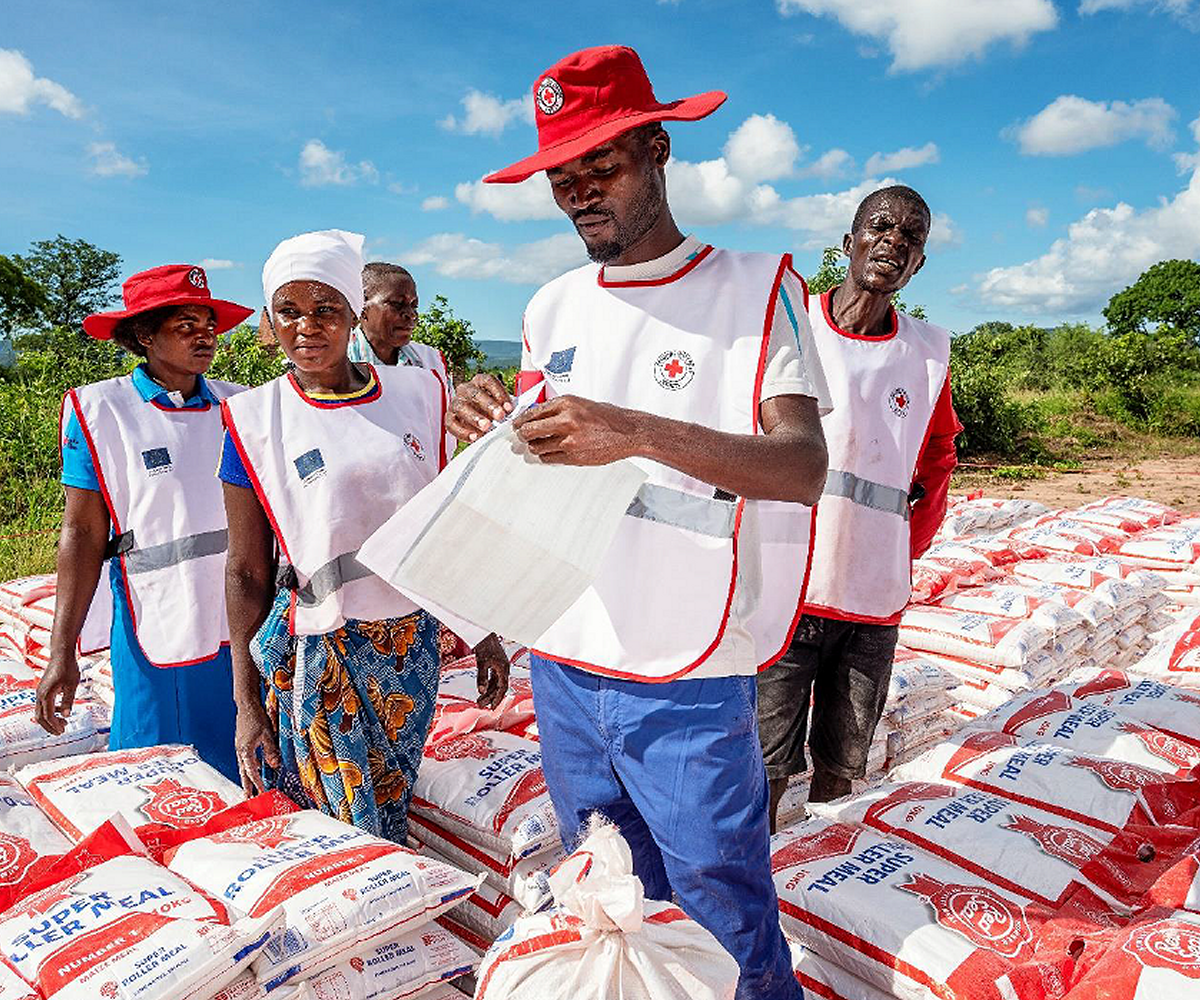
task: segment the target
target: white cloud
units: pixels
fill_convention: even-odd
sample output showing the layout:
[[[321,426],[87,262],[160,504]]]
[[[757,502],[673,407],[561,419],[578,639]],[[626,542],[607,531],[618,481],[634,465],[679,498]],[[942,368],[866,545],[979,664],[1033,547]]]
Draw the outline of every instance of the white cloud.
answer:
[[[1025,216],[1026,224],[1032,228],[1041,228],[1047,226],[1049,219],[1049,210],[1041,206],[1031,206],[1027,211]]]
[[[205,258],[199,262],[201,267],[207,270],[217,270],[232,269],[240,266],[234,261],[227,259]]]
[[[82,117],[84,112],[83,106],[76,96],[60,84],[49,79],[35,76],[32,64],[19,50],[0,49],[0,113],[27,115],[34,104],[44,104],[70,118],[77,119]]]
[[[938,162],[941,157],[937,145],[932,141],[919,148],[905,147],[890,153],[875,153],[867,161],[864,171],[869,176],[906,170]]]
[[[989,305],[1041,315],[1086,314],[1098,311],[1113,294],[1130,283],[1152,264],[1167,258],[1193,258],[1200,255],[1200,163],[1184,189],[1156,207],[1139,211],[1124,202],[1112,208],[1095,208],[1070,226],[1066,236],[1055,241],[1044,255],[1019,265],[991,269],[979,279],[978,293]]]
[[[1194,10],[1196,6],[1195,0],[1082,0],[1079,7],[1080,14],[1091,14],[1107,10],[1129,10],[1135,7],[1146,6],[1167,11],[1177,15],[1184,15]]]
[[[724,148],[724,158],[732,174],[751,182],[779,179],[790,175],[801,152],[801,148],[791,127],[771,114],[764,115],[754,114],[749,117],[729,136]]]
[[[118,151],[114,143],[110,142],[88,144],[87,154],[91,161],[90,169],[93,174],[103,177],[122,176],[130,178],[145,175],[148,171],[148,166],[144,159],[136,161]]]
[[[1123,101],[1102,102],[1092,101],[1073,95],[1062,95],[1033,117],[1005,130],[1005,134],[1016,138],[1024,155],[1067,156],[1098,148],[1109,147],[1130,139],[1144,138],[1149,145],[1160,148],[1170,143],[1173,137],[1170,124],[1176,116],[1174,109],[1161,98],[1156,97],[1127,103]]]
[[[506,100],[471,88],[461,100],[464,111],[461,119],[449,114],[437,124],[447,131],[455,131],[470,135],[483,134],[497,137],[510,125],[516,122],[533,123],[534,115],[532,95]]]
[[[553,198],[548,181],[543,174],[538,173],[517,184],[484,184],[482,180],[457,184],[454,197],[461,203],[469,207],[473,213],[486,212],[501,221],[545,220],[556,219],[562,216]]]
[[[450,207],[450,202],[447,197],[438,195],[439,196],[431,196],[424,199],[421,204],[422,211],[439,211],[444,210]]]
[[[854,158],[845,150],[838,148],[834,148],[821,155],[817,160],[799,170],[799,176],[812,177],[827,180],[853,173],[855,166]]]
[[[329,149],[320,139],[310,139],[302,148],[299,159],[300,183],[305,186],[350,185],[362,180],[371,183],[378,182],[378,171],[368,159],[355,164],[347,162],[344,152]]]
[[[407,264],[433,266],[439,275],[450,278],[484,280],[499,280],[516,284],[541,284],[587,261],[582,240],[573,231],[528,243],[509,246],[477,240],[460,233],[441,233],[427,238],[404,255]]]
[[[1180,173],[1185,174],[1195,170],[1200,170],[1200,152],[1194,153],[1174,153],[1174,159]],[[1198,147],[1200,147],[1200,116],[1190,124],[1189,128]]]
[[[848,30],[886,44],[893,57],[892,71],[909,71],[956,65],[981,56],[990,45],[1002,41],[1022,45],[1032,34],[1054,28],[1058,22],[1053,0],[856,0],[777,0],[781,13],[803,12],[834,17]]]

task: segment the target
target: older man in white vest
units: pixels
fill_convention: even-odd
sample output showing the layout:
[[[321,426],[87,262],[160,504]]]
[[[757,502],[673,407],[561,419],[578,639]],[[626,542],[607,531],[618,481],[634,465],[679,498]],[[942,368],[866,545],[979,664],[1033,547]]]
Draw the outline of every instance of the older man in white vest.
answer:
[[[833,392],[834,409],[822,419],[829,450],[829,472],[819,507],[813,561],[804,614],[786,655],[759,678],[760,733],[772,794],[772,822],[789,777],[806,769],[805,742],[813,767],[809,801],[826,801],[849,793],[852,781],[865,776],[868,753],[886,699],[900,616],[911,595],[911,559],[927,549],[945,513],[950,474],[955,465],[954,436],[962,429],[951,405],[948,332],[895,310],[893,298],[923,266],[932,216],[924,199],[913,189],[897,185],[872,192],[861,202],[843,246],[849,259],[846,280],[810,303],[810,321]]]
[[[740,964],[739,997],[772,1000],[802,996],[780,928],[770,869],[767,786],[757,734],[755,674],[786,649],[799,614],[811,546],[812,507],[826,478],[826,456],[819,416],[829,403],[805,311],[807,292],[786,255],[730,253],[681,234],[667,204],[665,168],[671,151],[663,120],[694,120],[715,111],[726,95],[714,92],[666,104],[657,101],[636,52],[609,46],[571,54],[544,73],[534,86],[539,153],[485,179],[513,183],[544,169],[557,204],[571,219],[594,263],[552,280],[535,294],[525,313],[521,391],[540,389],[544,402],[515,418],[518,433],[544,462],[594,466],[628,458],[645,468],[650,478],[627,513],[599,579],[535,644],[533,683],[547,784],[568,847],[594,811],[620,825],[649,898],[677,896],[686,912],[709,929]],[[493,376],[483,375],[458,388],[447,427],[462,440],[474,440],[513,408],[509,395]]]

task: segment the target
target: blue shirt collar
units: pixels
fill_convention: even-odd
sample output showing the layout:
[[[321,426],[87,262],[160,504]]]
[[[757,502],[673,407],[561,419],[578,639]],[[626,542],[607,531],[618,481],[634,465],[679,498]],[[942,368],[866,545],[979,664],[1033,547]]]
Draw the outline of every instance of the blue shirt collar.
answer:
[[[180,405],[177,392],[174,394],[157,383],[147,372],[144,363],[139,365],[132,371],[132,383],[146,402],[157,401],[161,404],[175,407]],[[219,400],[213,393],[203,376],[197,376],[198,380],[197,393],[181,405],[191,408],[200,406],[204,404],[219,405]]]

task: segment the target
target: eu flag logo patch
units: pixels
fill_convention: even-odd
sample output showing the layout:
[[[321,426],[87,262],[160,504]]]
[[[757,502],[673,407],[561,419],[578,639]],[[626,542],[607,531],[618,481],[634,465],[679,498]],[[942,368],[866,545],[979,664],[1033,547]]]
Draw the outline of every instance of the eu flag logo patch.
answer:
[[[295,459],[294,463],[300,478],[306,483],[310,482],[325,470],[325,464],[319,449],[314,448]]]
[[[573,346],[569,348],[553,352],[543,370],[548,377],[556,381],[569,381],[576,348]]]
[[[172,464],[168,449],[164,446],[143,451],[142,456],[144,465],[148,473],[153,476],[163,474],[171,470]]]

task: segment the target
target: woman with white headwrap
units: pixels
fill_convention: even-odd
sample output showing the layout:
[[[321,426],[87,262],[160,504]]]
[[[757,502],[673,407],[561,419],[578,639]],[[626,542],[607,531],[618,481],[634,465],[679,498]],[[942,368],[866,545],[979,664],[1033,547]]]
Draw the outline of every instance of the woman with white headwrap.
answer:
[[[236,743],[243,784],[249,794],[273,784],[298,801],[400,842],[406,837],[408,802],[432,718],[438,680],[437,622],[356,561],[359,545],[444,466],[444,388],[435,372],[417,367],[379,367],[349,361],[346,348],[362,307],[362,235],[330,230],[296,236],[278,245],[264,266],[263,284],[271,325],[293,368],[281,377],[230,400],[223,412],[227,434],[220,470],[229,524],[227,587],[237,721]],[[495,706],[507,686],[507,661],[494,637],[477,649],[481,666],[481,704]]]

